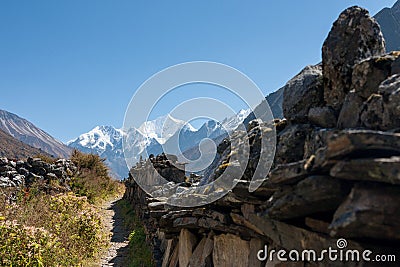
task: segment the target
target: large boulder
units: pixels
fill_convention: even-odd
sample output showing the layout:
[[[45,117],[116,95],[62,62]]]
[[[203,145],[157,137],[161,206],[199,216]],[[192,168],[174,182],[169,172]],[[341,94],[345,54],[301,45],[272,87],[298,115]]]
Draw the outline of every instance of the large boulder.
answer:
[[[283,111],[284,117],[288,120],[296,122],[305,122],[310,108],[318,106],[322,104],[323,100],[322,68],[320,64],[315,66],[307,66],[284,86],[283,101]]]
[[[328,36],[323,45],[322,52],[322,64],[324,79],[324,99],[326,103],[337,111],[339,111],[347,93],[350,89],[352,84],[352,78],[353,66],[362,60],[373,56],[377,56],[385,53],[385,43],[379,26],[375,19],[371,18],[367,10],[356,6],[349,8],[342,12],[338,19],[335,22]]]

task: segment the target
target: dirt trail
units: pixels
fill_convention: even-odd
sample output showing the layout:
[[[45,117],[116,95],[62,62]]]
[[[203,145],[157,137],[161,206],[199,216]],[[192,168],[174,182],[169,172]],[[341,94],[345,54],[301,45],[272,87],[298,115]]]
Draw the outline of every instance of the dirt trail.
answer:
[[[125,228],[123,219],[123,215],[118,207],[117,202],[121,199],[116,199],[107,202],[103,206],[103,218],[107,229],[106,230],[110,232],[111,236],[111,245],[101,258],[101,265],[99,266],[106,267],[112,266],[117,267],[122,267],[127,255],[128,245],[128,241],[129,231]]]

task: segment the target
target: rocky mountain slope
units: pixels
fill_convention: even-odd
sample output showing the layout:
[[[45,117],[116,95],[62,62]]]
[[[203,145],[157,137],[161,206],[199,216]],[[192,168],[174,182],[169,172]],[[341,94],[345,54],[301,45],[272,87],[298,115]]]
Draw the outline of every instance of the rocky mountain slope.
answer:
[[[282,106],[283,98],[284,86],[272,93],[271,93],[267,96],[265,98],[269,106],[274,117],[275,118],[283,119],[283,113]],[[244,124],[248,126],[249,122],[255,119],[255,115],[252,111],[244,120]],[[255,110],[260,109],[261,109],[263,105],[260,105],[255,108]]]
[[[276,151],[272,169],[258,189],[250,193],[248,189],[260,159],[260,141],[270,130],[255,122],[250,123],[248,131],[236,132],[242,142],[232,147],[227,139],[218,148],[221,159],[212,179],[203,177],[208,183],[201,188],[182,177],[179,181],[175,181],[177,168],[160,155],[132,168],[125,195],[135,209],[136,213],[143,221],[149,241],[154,249],[154,257],[159,266],[372,266],[382,266],[381,259],[385,259],[385,266],[398,266],[400,235],[400,136],[400,52],[385,53],[385,43],[379,26],[366,10],[358,7],[351,7],[342,12],[334,24],[322,48],[322,64],[306,67],[288,83],[283,92],[283,109],[285,120],[274,120],[277,136]],[[229,160],[243,151],[245,142],[250,142],[250,157],[243,175],[234,188],[218,201],[207,204],[207,198],[221,188],[217,182],[213,183],[229,164],[236,165]],[[135,182],[156,180],[153,167],[169,182],[152,188],[152,196],[147,195]],[[192,203],[190,207],[179,207],[172,205],[183,199]],[[326,255],[327,250],[334,250],[333,257]]]
[[[386,51],[388,52],[393,51],[400,50],[400,1],[397,1],[392,8],[385,8],[376,14],[375,17],[380,25],[384,37],[386,42]]]
[[[282,104],[283,100],[283,93],[284,89],[283,87],[265,97],[271,109],[272,113],[274,116],[274,118],[283,118]]]
[[[57,140],[30,122],[12,113],[8,112],[4,110],[0,110],[0,129],[15,138],[29,145],[39,149],[55,157],[68,158],[72,150],[61,142]]]
[[[47,153],[40,149],[35,148],[24,143],[23,142],[16,139],[2,130],[0,130],[0,157],[5,157],[15,159],[23,159],[37,155],[48,155]]]

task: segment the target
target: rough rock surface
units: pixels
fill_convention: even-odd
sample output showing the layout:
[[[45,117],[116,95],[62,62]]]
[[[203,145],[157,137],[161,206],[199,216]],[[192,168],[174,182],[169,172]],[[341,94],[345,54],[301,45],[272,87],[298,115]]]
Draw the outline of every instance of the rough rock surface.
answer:
[[[294,162],[303,159],[304,151],[304,146],[306,138],[309,133],[311,129],[310,125],[306,124],[296,124],[287,126],[287,127],[277,135],[277,145],[275,157],[278,164],[285,163]]]
[[[227,267],[232,266],[248,266],[248,257],[250,250],[249,243],[237,236],[230,234],[225,234],[215,237],[214,239],[213,262],[215,266]]]
[[[283,102],[283,113],[285,118],[291,121],[298,121],[296,122],[306,121],[309,109],[321,105],[323,101],[322,71],[321,64],[314,66],[307,66],[297,75],[288,82],[284,87]]]
[[[335,111],[330,107],[325,107],[327,106],[323,107],[318,107],[310,108],[308,115],[308,119],[310,123],[314,124],[314,125],[326,128],[330,128],[335,127],[336,118]]]
[[[4,158],[0,158],[0,187],[10,187],[22,189],[25,188],[29,188],[33,183],[37,183],[37,185],[43,187],[43,190],[50,192],[61,192],[69,190],[68,182],[77,170],[76,166],[69,160],[61,159],[57,160],[54,165],[45,162],[39,158],[29,158],[25,161],[21,160],[17,161]]]
[[[180,233],[179,240],[180,240],[179,245],[178,251],[178,255],[180,266],[187,267],[192,256],[193,249],[197,242],[196,241],[196,236],[186,229],[182,229]]]
[[[374,56],[378,56],[385,53],[385,43],[379,26],[375,20],[369,16],[368,11],[359,7],[351,7],[342,12],[337,20],[334,24],[331,31],[328,36],[323,45],[322,52],[324,83],[324,99],[329,106],[333,107],[336,111],[340,110],[346,94],[350,90],[352,82],[352,73],[354,65],[364,59]]]
[[[355,186],[347,198],[338,209],[334,215],[333,221],[330,226],[332,236],[349,237],[357,237],[361,236],[370,238],[392,240],[400,240],[400,232],[398,231],[400,223],[400,216],[398,212],[400,197],[400,192],[398,187],[383,186],[374,188],[373,186],[360,184]],[[380,205],[380,203],[385,203],[384,208]]]
[[[347,128],[353,128],[357,127],[361,125],[360,118],[360,116],[362,108],[364,101],[360,96],[355,93],[355,91],[350,91],[346,96],[341,110],[339,114],[337,123],[337,127],[342,129]]]
[[[370,95],[376,93],[379,86],[386,78],[393,74],[392,69],[392,64],[400,55],[398,52],[385,55],[381,56],[377,56],[364,60],[357,64],[353,68],[352,79],[352,83],[350,89],[353,89],[355,93],[359,96],[364,99],[368,98]]]
[[[400,239],[399,197],[400,189],[400,107],[400,75],[395,72],[400,69],[397,54],[379,55],[384,52],[384,42],[378,26],[365,10],[354,6],[343,12],[335,23],[324,45],[323,52],[323,84],[319,85],[321,75],[307,68],[285,87],[284,108],[288,120],[276,120],[270,123],[275,128],[277,136],[276,151],[272,168],[260,187],[252,193],[248,190],[256,165],[265,163],[259,153],[261,140],[265,137],[263,125],[255,121],[249,123],[248,130],[234,133],[241,141],[236,147],[227,138],[217,147],[218,154],[206,176],[199,178],[205,190],[200,193],[177,196],[189,198],[198,203],[207,197],[207,190],[213,189],[211,182],[216,180],[224,172],[229,161],[235,154],[243,154],[243,142],[250,142],[250,158],[242,176],[234,188],[217,201],[199,206],[182,208],[169,205],[167,199],[155,195],[149,196],[136,184],[135,179],[151,180],[155,174],[146,168],[152,163],[150,159],[133,169],[127,182],[125,196],[135,208],[136,213],[143,221],[158,266],[300,266],[343,266],[343,261],[316,261],[311,259],[301,260],[289,264],[276,259],[259,261],[256,253],[266,244],[270,250],[314,250],[319,252],[330,247],[336,250],[338,238],[346,238],[348,249],[362,251],[368,249],[378,253],[400,257],[398,250]],[[360,261],[347,261],[345,266],[371,266],[371,262]],[[170,191],[175,182],[170,182],[158,188],[159,192]],[[186,193],[197,185],[188,182],[177,182],[186,186]],[[169,165],[161,164],[159,172],[174,176],[173,172],[163,171]],[[318,97],[322,88],[324,93],[324,101]],[[314,101],[306,101],[308,97],[315,97]],[[166,181],[174,181],[175,177],[169,177]],[[179,256],[181,247],[184,255]]]
[[[372,129],[385,130],[395,129],[400,127],[400,108],[399,104],[400,98],[400,74],[396,74],[386,79],[388,80],[383,81],[379,87],[379,90],[377,94],[372,94],[364,104],[363,109],[361,113],[361,121],[364,126]]]

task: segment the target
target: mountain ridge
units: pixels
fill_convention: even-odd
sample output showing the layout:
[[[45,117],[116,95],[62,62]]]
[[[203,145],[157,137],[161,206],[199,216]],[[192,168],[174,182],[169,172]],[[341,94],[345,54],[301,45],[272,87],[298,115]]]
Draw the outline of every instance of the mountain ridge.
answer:
[[[197,157],[198,151],[197,145],[205,138],[216,140],[222,140],[221,136],[225,136],[226,133],[235,129],[243,120],[249,114],[249,110],[240,110],[237,114],[224,120],[220,123],[211,120],[206,122],[198,129],[196,129],[188,123],[174,118],[168,114],[146,122],[137,128],[123,129],[119,129],[112,126],[97,126],[88,132],[82,134],[77,138],[68,142],[68,146],[86,153],[94,153],[106,159],[106,163],[110,168],[115,178],[122,179],[128,174],[128,169],[125,163],[123,148],[123,136],[126,135],[129,154],[136,155],[133,160],[137,161],[146,155],[162,153],[166,148],[167,153],[176,154],[180,153],[176,149],[176,140],[179,140],[179,151],[189,151],[183,154],[189,158]]]
[[[67,146],[60,141],[57,140],[49,134],[36,126],[32,123],[25,119],[20,117],[13,113],[0,109],[0,129],[20,141],[24,143],[39,149],[39,148],[45,152],[55,157],[68,158],[72,150]]]
[[[378,22],[381,27],[381,30],[386,42],[386,51],[388,52],[393,51],[400,50],[400,1],[397,1],[391,8],[387,7],[378,12],[374,17]]]

